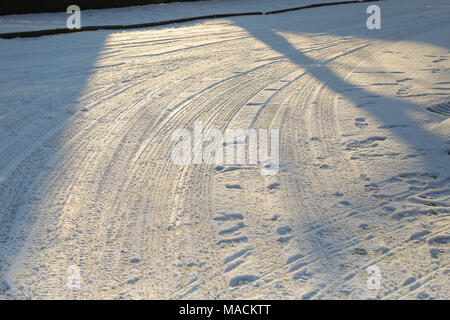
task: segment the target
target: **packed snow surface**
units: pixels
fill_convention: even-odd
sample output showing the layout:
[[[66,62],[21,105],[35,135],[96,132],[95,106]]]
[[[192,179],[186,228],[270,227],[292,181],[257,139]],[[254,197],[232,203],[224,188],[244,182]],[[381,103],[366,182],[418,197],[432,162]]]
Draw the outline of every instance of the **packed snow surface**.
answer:
[[[381,7],[381,30],[368,30],[366,24],[368,3],[326,7],[273,15],[210,20],[147,29],[87,32],[25,39],[0,40],[0,294],[1,298],[67,299],[102,298],[157,299],[353,299],[450,299],[450,121],[445,112],[450,100],[450,4],[443,0],[393,0],[375,3]],[[247,164],[175,164],[170,157],[175,144],[171,136],[176,129],[192,130],[195,121],[224,133],[228,128],[279,129],[280,167],[275,175],[262,175],[260,166]],[[83,15],[82,19],[96,24],[148,22],[143,8],[91,11],[102,23]],[[29,15],[30,27],[19,16],[0,17],[1,32],[57,27],[56,14]],[[196,3],[205,13],[219,9],[266,9],[270,1],[218,1]],[[180,13],[194,4],[176,3],[151,7]],[[370,281],[376,269],[379,283]],[[298,5],[298,1],[279,1],[285,4]],[[156,12],[150,19],[163,20]]]

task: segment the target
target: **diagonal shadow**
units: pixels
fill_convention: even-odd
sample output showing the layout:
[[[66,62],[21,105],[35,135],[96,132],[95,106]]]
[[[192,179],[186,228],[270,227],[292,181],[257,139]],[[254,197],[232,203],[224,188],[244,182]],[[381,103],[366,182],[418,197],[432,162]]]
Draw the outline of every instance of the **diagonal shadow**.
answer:
[[[350,25],[350,28],[336,28],[334,32],[330,33],[330,25],[323,25],[303,24],[300,32],[298,26],[293,26],[289,18],[285,22],[279,18],[269,16],[259,17],[259,19],[265,19],[264,23],[258,23],[251,16],[245,19],[237,18],[231,19],[235,24],[245,29],[254,37],[307,71],[309,75],[314,77],[333,91],[342,95],[349,101],[356,105],[360,104],[359,99],[345,92],[356,92],[360,95],[374,96],[374,92],[368,91],[361,87],[351,84],[335,74],[328,66],[331,62],[337,62],[341,58],[351,54],[356,53],[360,50],[371,46],[371,39],[375,40],[379,39],[393,41],[403,39],[410,34],[410,24],[405,24],[390,22],[383,32],[374,31],[371,33],[366,29],[364,11],[367,6],[361,6],[361,33],[354,33],[355,25]],[[407,112],[411,110],[424,110],[424,107],[404,100],[387,97],[381,97],[383,104],[393,106],[387,113],[374,107],[364,108],[381,122],[390,125],[396,119],[402,119],[404,123],[415,124],[415,135],[411,136],[409,132],[395,131],[398,137],[406,144],[415,149],[420,149],[427,143],[442,145],[446,142],[440,137],[426,130],[414,119]],[[368,39],[367,43],[324,61],[315,60],[306,54],[306,50],[299,49],[277,33],[277,31],[301,34],[310,33],[315,34],[334,35],[338,37],[362,37]],[[430,21],[426,19],[412,21],[416,24],[421,23],[423,32],[442,27],[444,22],[448,23],[443,13],[439,20]],[[331,25],[348,25],[347,21],[336,19]],[[432,170],[436,163],[428,161],[425,165],[427,170]],[[395,34],[389,30],[389,26],[397,26]],[[331,9],[322,9],[328,11],[323,16],[332,15]],[[430,38],[429,43],[437,45]]]
[[[101,31],[86,36],[82,34],[74,34],[63,36],[50,36],[38,39],[0,40],[0,195],[0,278],[5,270],[12,265],[17,253],[35,223],[32,219],[33,205],[39,202],[40,195],[33,195],[40,187],[40,180],[51,178],[54,161],[58,161],[58,154],[66,139],[66,131],[73,121],[83,114],[78,101],[89,84],[89,78],[97,72],[95,65],[99,60],[107,38],[113,32]]]
[[[357,55],[364,49],[372,46],[372,42],[378,39],[391,41],[402,40],[411,35],[410,30],[412,22],[421,25],[424,32],[443,28],[443,24],[449,24],[445,19],[445,13],[438,15],[435,20],[422,19],[416,15],[412,14],[413,20],[403,25],[399,22],[387,20],[386,28],[383,32],[375,31],[371,32],[366,29],[365,22],[365,6],[359,6],[355,7],[360,8],[361,32],[355,34],[355,23],[351,24],[345,19],[331,19],[329,23],[322,23],[316,24],[302,21],[302,27],[293,24],[291,19],[282,20],[282,16],[276,17],[263,16],[259,19],[264,19],[264,23],[258,23],[252,16],[245,19],[237,18],[232,19],[233,23],[248,31],[251,35],[282,55],[293,63],[306,70],[307,73],[336,93],[342,96],[355,105],[359,105],[361,101],[350,93],[357,92],[359,96],[372,96],[375,94],[363,88],[352,84],[334,73],[331,68],[331,63],[339,64],[339,59],[351,54]],[[424,110],[423,106],[410,102],[385,96],[378,98],[377,103],[391,106],[388,113],[384,107],[379,109],[375,106],[362,106],[365,110],[380,122],[390,126],[398,119],[415,130],[413,135],[411,130],[392,130],[392,134],[396,135],[404,144],[415,150],[421,149],[428,145],[434,146],[439,145],[444,146],[446,142],[443,138],[424,129],[417,119],[412,118],[408,111],[413,110]],[[324,61],[319,61],[310,57],[306,52],[312,48],[299,49],[276,32],[309,35],[323,35],[367,40],[365,44]],[[327,268],[331,267],[330,274],[325,274],[326,280],[332,282],[338,278],[338,270],[332,269],[341,263],[338,256],[333,253],[333,247],[327,248],[322,247],[323,243],[320,239],[312,238],[308,240],[313,252],[321,252],[326,255]],[[434,159],[424,156],[423,169],[432,172],[437,167]],[[322,18],[333,17],[333,9],[316,9],[323,10]],[[315,225],[302,225],[307,234],[314,234]],[[388,27],[395,27],[395,32],[390,31]],[[440,46],[429,39],[429,43]],[[299,19],[306,16],[298,15]],[[352,12],[358,12],[354,7]],[[403,170],[409,170],[406,166]]]

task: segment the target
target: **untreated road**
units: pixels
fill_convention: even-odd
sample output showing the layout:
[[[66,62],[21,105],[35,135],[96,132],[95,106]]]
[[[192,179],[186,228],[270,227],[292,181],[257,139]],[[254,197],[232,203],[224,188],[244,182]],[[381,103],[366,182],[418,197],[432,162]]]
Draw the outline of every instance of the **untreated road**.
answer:
[[[127,32],[98,31],[87,33],[0,41],[0,275],[11,287],[3,294],[21,298],[328,298],[449,298],[448,270],[449,256],[450,168],[448,158],[449,124],[446,116],[427,111],[426,107],[449,101],[450,77],[450,8],[442,1],[412,1],[408,9],[398,1],[382,3],[382,30],[367,30],[365,4],[320,8],[271,16],[239,17]],[[173,132],[178,129],[192,130],[196,122],[224,133],[228,129],[279,129],[280,167],[276,175],[262,175],[258,164],[177,164],[172,161]],[[382,288],[369,291],[367,268],[373,264],[381,268]],[[66,287],[70,266],[80,267],[81,287],[77,290]]]

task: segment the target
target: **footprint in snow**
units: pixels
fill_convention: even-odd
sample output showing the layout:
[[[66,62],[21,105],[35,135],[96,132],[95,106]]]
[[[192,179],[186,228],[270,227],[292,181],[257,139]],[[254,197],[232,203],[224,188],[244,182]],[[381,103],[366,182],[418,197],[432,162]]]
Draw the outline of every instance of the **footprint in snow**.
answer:
[[[245,224],[241,222],[240,221],[237,225],[228,229],[223,230],[219,232],[219,235],[227,235],[235,233],[241,229],[245,227]]]
[[[427,230],[423,230],[418,232],[417,232],[410,236],[409,240],[412,241],[416,240],[420,240],[425,236],[431,233],[431,232]]]
[[[369,148],[373,148],[378,146],[378,142],[387,140],[387,137],[383,136],[373,136],[366,139],[357,141],[353,141],[346,144],[346,150],[355,150]]]
[[[295,274],[292,279],[295,280],[299,280],[306,281],[312,278],[312,274],[306,270],[304,270]]]
[[[245,236],[240,237],[232,238],[228,239],[224,239],[217,242],[217,245],[228,244],[239,243],[244,242],[248,242],[248,238]]]
[[[428,242],[431,245],[443,245],[450,244],[450,236],[446,236],[442,235],[444,236],[436,236],[430,239]]]
[[[361,255],[367,255],[367,251],[365,249],[361,248],[355,248],[354,251],[356,254]]]
[[[248,247],[235,253],[230,256],[229,256],[224,260],[224,264],[227,264],[234,261],[235,260],[243,256],[245,257],[251,250],[253,248]]]
[[[286,264],[290,264],[304,257],[302,254],[296,254],[292,256],[287,259]]]
[[[348,201],[344,200],[337,203],[341,204],[339,205],[347,206],[351,206],[351,203]]]
[[[280,185],[280,183],[272,183],[268,185],[267,188],[269,190],[277,189]]]
[[[355,121],[355,126],[360,127],[358,128],[363,128],[368,126],[368,124],[369,123],[365,122],[365,118],[356,118]]]
[[[213,218],[216,221],[223,221],[238,220],[242,220],[244,219],[243,215],[238,213],[236,214],[225,214],[223,212],[221,216],[217,216]]]
[[[245,285],[253,282],[259,279],[260,278],[254,275],[240,275],[242,276],[237,276],[231,279],[229,284],[231,287],[235,287]]]
[[[283,226],[285,227],[281,227],[276,230],[276,232],[280,235],[285,235],[291,232],[293,230],[288,226]]]
[[[294,237],[290,236],[285,236],[287,237],[281,237],[277,239],[278,242],[283,243],[287,243]]]
[[[433,248],[434,249],[430,249],[430,254],[431,258],[436,259],[438,259],[440,254],[444,252],[444,251],[439,249]]]

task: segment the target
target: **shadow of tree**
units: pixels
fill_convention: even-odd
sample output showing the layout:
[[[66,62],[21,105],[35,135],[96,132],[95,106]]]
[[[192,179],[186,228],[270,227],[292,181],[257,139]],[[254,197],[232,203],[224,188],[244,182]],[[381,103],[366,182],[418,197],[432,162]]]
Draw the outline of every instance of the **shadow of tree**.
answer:
[[[314,25],[314,20],[301,21],[301,27],[292,23],[293,19],[283,20],[281,15],[257,17],[237,18],[231,19],[235,24],[245,29],[253,36],[297,65],[325,85],[334,92],[344,96],[349,101],[355,105],[361,105],[360,96],[374,96],[374,92],[368,91],[362,87],[354,85],[338,75],[330,68],[333,63],[339,64],[340,60],[348,55],[360,55],[359,60],[363,61],[384,47],[377,44],[377,40],[386,40],[390,42],[401,41],[412,36],[410,30],[419,28],[424,32],[437,29],[448,23],[448,17],[446,12],[434,11],[434,20],[413,12],[409,20],[397,13],[393,13],[383,20],[382,30],[367,30],[365,23],[367,5],[346,6],[350,8],[347,14],[335,18],[333,8],[319,8],[314,10],[323,10],[322,15],[323,20]],[[380,96],[377,103],[390,107],[387,113],[385,108],[365,107],[368,112],[381,122],[390,125],[396,119],[402,119],[402,123],[413,124],[415,134],[411,135],[409,131],[399,131],[395,132],[402,141],[413,148],[418,149],[429,143],[433,145],[446,143],[442,138],[431,133],[423,128],[422,123],[419,123],[408,114],[410,110],[424,110],[424,107],[398,98]],[[309,37],[326,35],[342,39],[352,39],[361,44],[357,47],[322,61],[316,60],[306,53],[312,50],[305,47],[301,48],[301,43],[294,44],[285,39],[280,33],[291,33]],[[425,170],[433,170],[435,162],[427,162]],[[301,19],[307,17],[307,10],[298,18]],[[256,19],[264,19],[264,23],[257,23]],[[429,44],[440,46],[429,39]],[[357,93],[357,96],[349,93]],[[444,92],[443,96],[448,97]],[[329,49],[325,45],[324,49]]]

